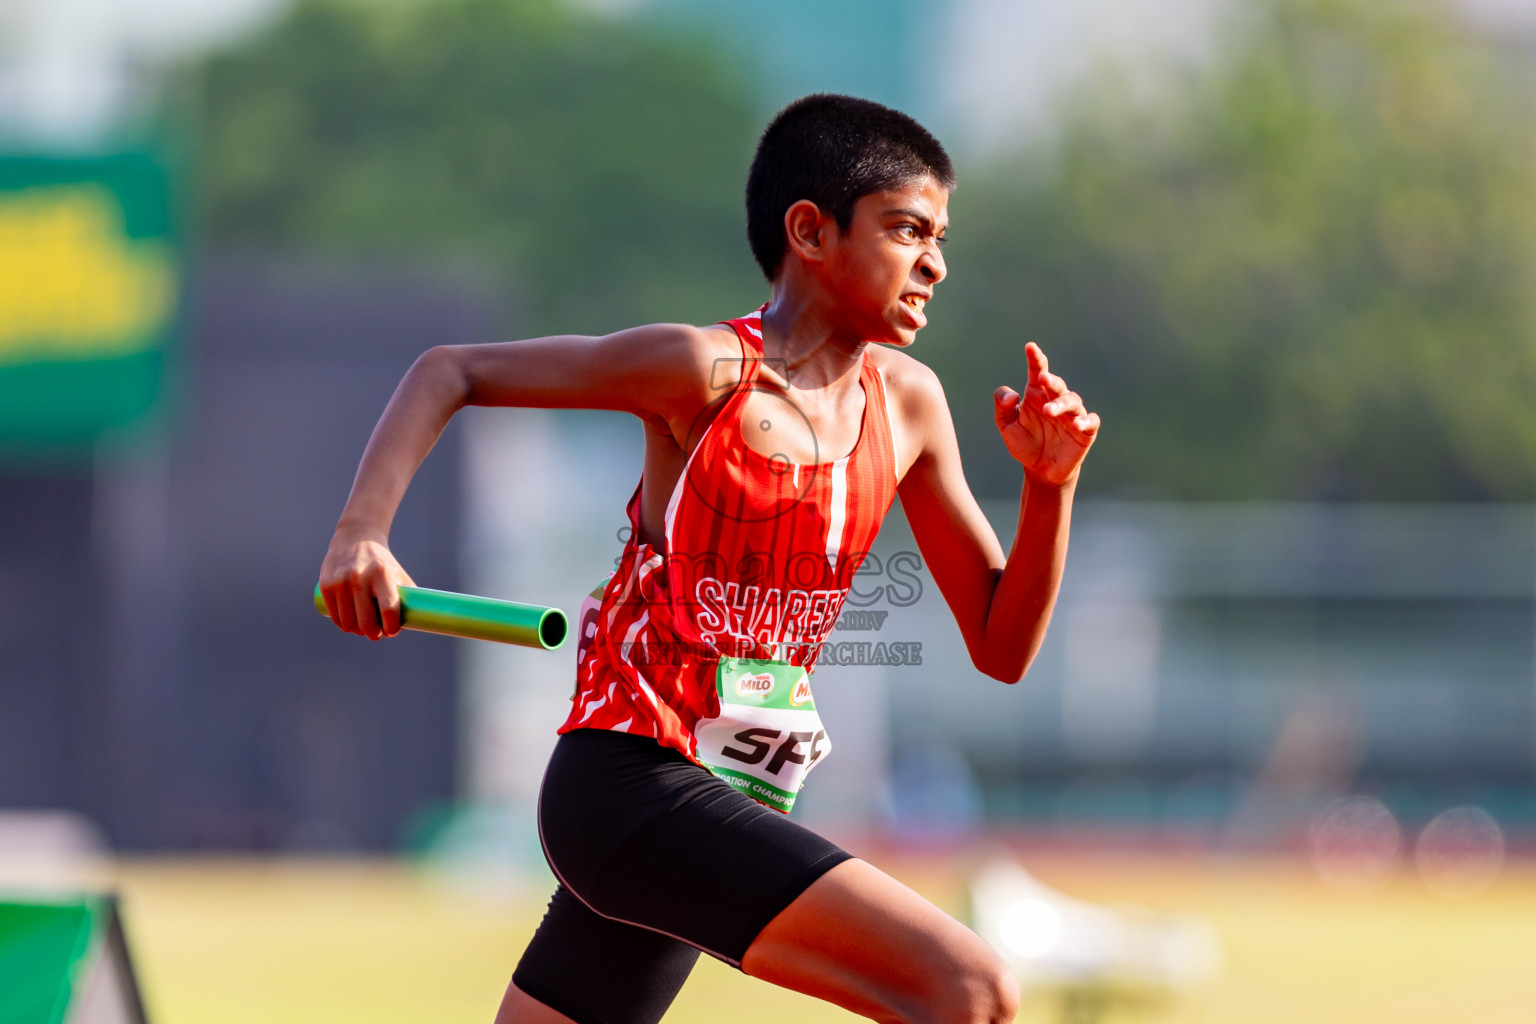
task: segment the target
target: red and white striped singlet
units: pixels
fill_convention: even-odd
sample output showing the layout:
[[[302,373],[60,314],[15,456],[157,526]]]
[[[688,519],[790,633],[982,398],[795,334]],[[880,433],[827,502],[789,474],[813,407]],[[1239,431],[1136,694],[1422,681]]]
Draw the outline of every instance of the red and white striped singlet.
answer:
[[[869,550],[896,492],[896,473],[890,417],[883,378],[866,353],[859,368],[865,403],[859,439],[851,454],[833,462],[792,465],[783,456],[767,457],[747,445],[741,430],[741,410],[753,390],[781,399],[786,416],[801,415],[778,385],[761,379],[761,309],[748,316],[725,322],[737,335],[743,358],[741,380],[729,386],[677,482],[665,513],[665,554],[640,540],[640,487],[627,505],[631,533],[615,572],[579,626],[577,680],[571,713],[559,732],[592,727],[649,736],[699,762],[696,726],[721,714],[715,675],[721,658],[774,659],[810,670],[840,613],[857,568]]]

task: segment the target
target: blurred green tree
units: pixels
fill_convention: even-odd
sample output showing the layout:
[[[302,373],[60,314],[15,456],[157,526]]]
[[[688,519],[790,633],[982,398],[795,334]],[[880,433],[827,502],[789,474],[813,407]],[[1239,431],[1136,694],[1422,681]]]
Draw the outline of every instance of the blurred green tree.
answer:
[[[189,75],[198,128],[198,221],[202,238],[216,247],[301,249],[350,256],[459,260],[476,265],[510,296],[519,334],[606,331],[648,320],[709,322],[753,307],[765,291],[745,242],[740,196],[761,119],[744,85],[703,45],[655,35],[637,24],[582,15],[553,0],[304,0],[269,30],[201,63]]]
[[[1245,7],[1244,33],[1213,65],[1189,76],[1157,104],[1132,103],[1109,75],[1077,99],[1052,158],[1014,154],[963,180],[952,205],[951,271],[918,349],[946,381],[978,489],[999,493],[1017,488],[1017,474],[997,442],[986,397],[997,383],[1019,383],[1025,340],[1037,339],[1105,421],[1104,436],[1085,469],[1085,487],[1102,494],[1183,499],[1318,498],[1412,500],[1536,498],[1536,110],[1528,60],[1471,30],[1440,3],[1367,0],[1269,0]]]

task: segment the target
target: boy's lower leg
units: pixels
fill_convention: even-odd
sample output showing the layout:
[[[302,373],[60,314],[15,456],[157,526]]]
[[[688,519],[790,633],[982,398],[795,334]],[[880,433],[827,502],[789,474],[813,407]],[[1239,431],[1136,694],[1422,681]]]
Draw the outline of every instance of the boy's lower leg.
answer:
[[[765,927],[743,957],[742,968],[746,974],[832,1002],[874,1020],[907,1024],[1000,1024],[1013,1020],[1020,1000],[1017,979],[993,950],[975,934],[904,885],[865,862],[854,859],[838,865],[822,876]]]

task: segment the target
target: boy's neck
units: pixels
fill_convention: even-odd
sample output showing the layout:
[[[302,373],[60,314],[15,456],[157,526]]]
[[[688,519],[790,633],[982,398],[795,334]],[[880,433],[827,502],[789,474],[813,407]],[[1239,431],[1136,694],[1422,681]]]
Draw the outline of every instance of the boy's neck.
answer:
[[[835,303],[817,281],[787,281],[788,273],[773,283],[771,299],[762,316],[764,355],[781,361],[787,369],[788,382],[796,389],[823,388],[857,370],[868,342],[839,329],[838,318],[834,315]]]

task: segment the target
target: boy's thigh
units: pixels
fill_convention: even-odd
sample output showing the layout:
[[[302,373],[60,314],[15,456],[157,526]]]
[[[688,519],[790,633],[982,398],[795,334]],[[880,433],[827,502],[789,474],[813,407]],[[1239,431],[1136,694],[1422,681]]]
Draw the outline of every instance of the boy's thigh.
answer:
[[[736,967],[761,930],[822,874],[850,856],[832,843],[751,799],[710,773],[645,737],[577,730],[562,737],[550,761],[540,800],[541,836],[547,858],[562,886],[599,915],[676,937]]]
[[[576,1024],[571,1018],[532,998],[518,988],[514,982],[509,982],[493,1024]]]
[[[562,886],[557,888],[541,923],[514,972],[512,982],[497,1019],[498,1024],[556,1024],[566,1018],[579,1024],[654,1024],[661,1019],[692,970],[699,954],[696,949],[672,937],[598,915]],[[553,1015],[540,1012],[543,1007],[557,1012]],[[518,998],[520,993],[534,1001]]]
[[[993,950],[974,933],[910,889],[865,862],[850,859],[825,873],[761,931],[741,962],[745,973],[834,1003],[877,1020],[960,1022],[999,1022],[1012,1020],[1019,1000],[1017,980]]]

